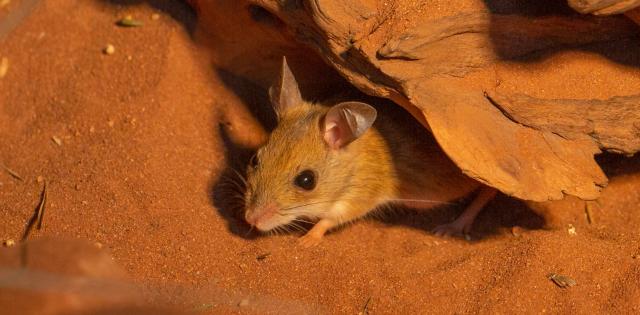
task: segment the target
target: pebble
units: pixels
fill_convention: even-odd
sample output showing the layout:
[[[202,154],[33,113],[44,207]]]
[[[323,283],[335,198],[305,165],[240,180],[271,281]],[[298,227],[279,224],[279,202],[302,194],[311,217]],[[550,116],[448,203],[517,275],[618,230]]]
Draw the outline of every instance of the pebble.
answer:
[[[517,237],[521,236],[522,230],[523,229],[518,226],[514,226],[511,228],[511,232],[513,236]]]
[[[241,300],[238,304],[239,307],[245,307],[249,305],[249,301],[248,299],[245,299]]]
[[[151,15],[151,18],[152,20],[156,20],[160,19],[160,15],[156,13],[155,13]]]
[[[104,54],[109,55],[113,55],[115,52],[115,47],[111,44],[107,44],[107,45],[103,50]]]
[[[569,235],[573,236],[577,235],[576,228],[571,224],[569,224],[569,226],[568,231],[567,229]]]
[[[15,241],[12,239],[8,239],[4,241],[3,244],[6,247],[10,247],[15,246]]]
[[[36,180],[38,183],[42,183],[44,181],[44,177],[42,176],[38,176],[36,179]]]

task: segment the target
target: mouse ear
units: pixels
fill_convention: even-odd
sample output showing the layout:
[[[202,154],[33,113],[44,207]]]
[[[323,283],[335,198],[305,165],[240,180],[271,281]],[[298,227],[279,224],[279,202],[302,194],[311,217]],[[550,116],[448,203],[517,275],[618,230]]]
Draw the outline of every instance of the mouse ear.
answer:
[[[324,123],[324,141],[333,149],[339,149],[347,145],[361,136],[369,129],[375,120],[378,112],[371,106],[367,104],[359,102],[344,102],[332,107],[325,116]]]
[[[278,114],[284,112],[288,109],[299,105],[302,103],[302,99],[297,82],[286,61],[286,57],[283,57],[280,76],[273,86],[269,90],[269,95],[274,108]]]

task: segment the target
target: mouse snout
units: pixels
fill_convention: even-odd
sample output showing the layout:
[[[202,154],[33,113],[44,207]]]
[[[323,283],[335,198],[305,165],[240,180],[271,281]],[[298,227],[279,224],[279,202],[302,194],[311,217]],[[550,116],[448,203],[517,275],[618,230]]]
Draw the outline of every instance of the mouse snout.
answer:
[[[274,203],[270,203],[263,206],[255,206],[248,208],[245,214],[245,218],[246,222],[253,226],[257,227],[259,230],[263,226],[265,222],[272,218],[277,211],[277,205]]]

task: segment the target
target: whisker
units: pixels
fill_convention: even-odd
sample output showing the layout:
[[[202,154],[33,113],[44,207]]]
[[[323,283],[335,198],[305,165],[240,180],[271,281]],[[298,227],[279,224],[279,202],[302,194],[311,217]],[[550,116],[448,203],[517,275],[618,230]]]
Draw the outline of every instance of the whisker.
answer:
[[[294,221],[298,221],[304,223],[310,224],[314,224],[315,223],[307,220],[306,220],[298,218],[297,218],[295,219],[294,220]]]
[[[240,180],[244,183],[245,187],[249,185],[248,184],[244,176],[239,172],[233,168],[230,168],[230,170],[231,170],[237,175]]]
[[[254,226],[252,225],[251,225],[249,230],[248,231],[245,235],[244,238],[247,238],[249,235],[253,230]]]
[[[426,203],[430,203],[443,204],[452,205],[456,203],[454,203],[443,201],[430,200],[418,199],[408,199],[396,198],[394,199],[390,199],[387,201],[392,202],[397,202],[395,201],[402,202],[411,202]]]

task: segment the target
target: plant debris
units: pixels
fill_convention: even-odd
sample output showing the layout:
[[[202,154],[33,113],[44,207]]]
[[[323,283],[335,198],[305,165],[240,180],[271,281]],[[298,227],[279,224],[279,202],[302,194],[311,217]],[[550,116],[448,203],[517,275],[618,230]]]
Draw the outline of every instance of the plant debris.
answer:
[[[359,312],[359,315],[368,315],[369,313],[368,307],[369,307],[370,302],[372,298],[370,296],[366,301],[361,312]]]
[[[41,229],[45,210],[46,206],[47,194],[47,186],[45,180],[41,196],[40,201],[36,209],[34,214],[28,223],[22,238],[23,241],[27,239],[33,229],[34,225],[39,231]]]
[[[6,76],[9,66],[9,62],[7,57],[2,57],[0,60],[0,79],[1,79]]]
[[[595,223],[593,217],[592,209],[592,205],[589,201],[585,202],[585,216],[586,214],[587,221],[589,224],[593,224]]]
[[[52,136],[51,138],[53,142],[59,146],[63,145],[62,144],[62,140],[59,137],[55,136]]]
[[[131,15],[129,15],[121,19],[116,23],[118,26],[127,27],[139,27],[144,25],[144,23],[143,22],[139,20],[133,19]]]
[[[271,254],[272,253],[269,252],[256,256],[256,259],[259,261],[261,261],[265,259],[271,255]]]
[[[547,278],[554,282],[558,287],[563,288],[568,288],[577,285],[577,282],[573,279],[569,277],[564,275],[560,275],[555,273],[550,273],[552,274],[547,275]]]
[[[24,181],[24,179],[16,172],[9,168],[4,165],[3,164],[3,169],[11,176],[20,181]]]

